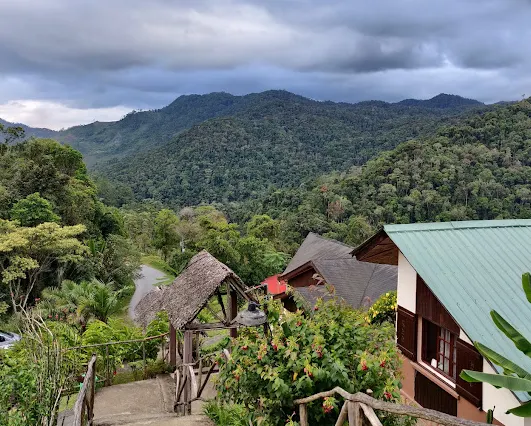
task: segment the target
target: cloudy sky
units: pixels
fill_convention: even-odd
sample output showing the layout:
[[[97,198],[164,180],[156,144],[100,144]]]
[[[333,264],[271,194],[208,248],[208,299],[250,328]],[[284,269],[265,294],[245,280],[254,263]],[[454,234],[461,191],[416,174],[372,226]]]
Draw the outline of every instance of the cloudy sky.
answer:
[[[441,92],[457,94],[487,102],[516,99],[531,92],[531,0],[175,0],[0,0],[0,118],[55,129],[95,121],[117,120],[132,109],[149,109],[162,107],[181,94],[223,91],[238,94],[274,89],[284,89],[316,99],[354,102],[371,99],[394,101],[409,97],[428,98]]]

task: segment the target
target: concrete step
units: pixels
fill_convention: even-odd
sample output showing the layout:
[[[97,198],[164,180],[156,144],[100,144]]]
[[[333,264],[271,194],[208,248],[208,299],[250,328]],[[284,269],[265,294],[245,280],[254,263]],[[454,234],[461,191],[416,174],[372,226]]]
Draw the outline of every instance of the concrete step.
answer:
[[[142,426],[146,425],[155,426],[215,426],[205,415],[195,415],[180,417],[169,414],[143,416],[137,415],[122,415],[110,416],[107,418],[101,418],[94,422],[94,426]]]

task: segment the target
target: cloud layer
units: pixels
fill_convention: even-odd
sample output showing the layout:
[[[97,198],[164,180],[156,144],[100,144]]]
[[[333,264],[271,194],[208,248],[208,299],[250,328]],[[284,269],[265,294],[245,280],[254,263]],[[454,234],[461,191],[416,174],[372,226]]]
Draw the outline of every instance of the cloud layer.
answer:
[[[214,1],[198,0],[17,0],[0,3],[0,117],[53,128],[100,119],[119,119],[126,110],[162,107],[180,94],[225,91],[238,94],[275,88],[290,90],[313,98],[349,101],[372,99],[395,100],[412,97],[427,98],[442,92],[454,93],[488,102],[518,98],[529,90],[531,57],[528,53],[531,40],[531,4],[526,0],[485,0],[480,4],[475,0],[374,0],[370,2],[358,0],[218,0]]]

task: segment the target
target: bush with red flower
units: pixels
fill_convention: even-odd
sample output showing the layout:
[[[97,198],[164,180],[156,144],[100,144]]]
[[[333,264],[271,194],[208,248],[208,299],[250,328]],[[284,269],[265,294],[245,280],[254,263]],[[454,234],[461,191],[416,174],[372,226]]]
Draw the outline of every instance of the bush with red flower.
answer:
[[[266,424],[277,425],[285,424],[296,409],[294,400],[339,386],[349,392],[368,392],[375,398],[394,401],[399,399],[399,370],[400,362],[394,341],[394,330],[391,324],[373,325],[367,324],[364,313],[333,301],[325,302],[320,301],[309,316],[300,311],[293,313],[282,312],[280,302],[271,301],[266,304],[272,335],[265,336],[260,328],[250,328],[240,329],[240,336],[232,343],[232,354],[230,359],[220,358],[220,373],[217,385],[220,399],[226,402],[232,402],[244,405]],[[309,404],[308,409],[310,424],[326,425],[336,423],[340,404],[333,397]],[[396,419],[384,418],[384,424],[396,423]]]

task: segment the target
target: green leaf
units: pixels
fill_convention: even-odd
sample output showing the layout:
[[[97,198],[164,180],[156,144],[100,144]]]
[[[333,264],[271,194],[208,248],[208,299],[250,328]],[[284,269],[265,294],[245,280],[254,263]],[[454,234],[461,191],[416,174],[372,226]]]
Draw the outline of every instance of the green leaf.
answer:
[[[531,304],[531,274],[528,272],[522,275],[522,285],[527,299]]]
[[[504,388],[515,391],[531,391],[531,381],[529,380],[516,377],[506,376],[498,374],[492,374],[479,372],[468,370],[463,370],[460,375],[462,379],[468,382],[484,382],[495,386]]]
[[[516,364],[484,345],[478,342],[475,342],[475,346],[482,356],[488,359],[497,365],[503,368],[507,372],[511,372],[517,374],[520,378],[524,378],[528,376],[528,372],[520,367]]]
[[[495,310],[491,311],[491,316],[494,322],[499,329],[509,338],[510,338],[518,349],[531,358],[531,343],[523,336],[510,324],[500,315],[495,311]]]
[[[531,402],[526,402],[526,403],[508,410],[507,412],[508,414],[512,414],[519,417],[531,417]]]

